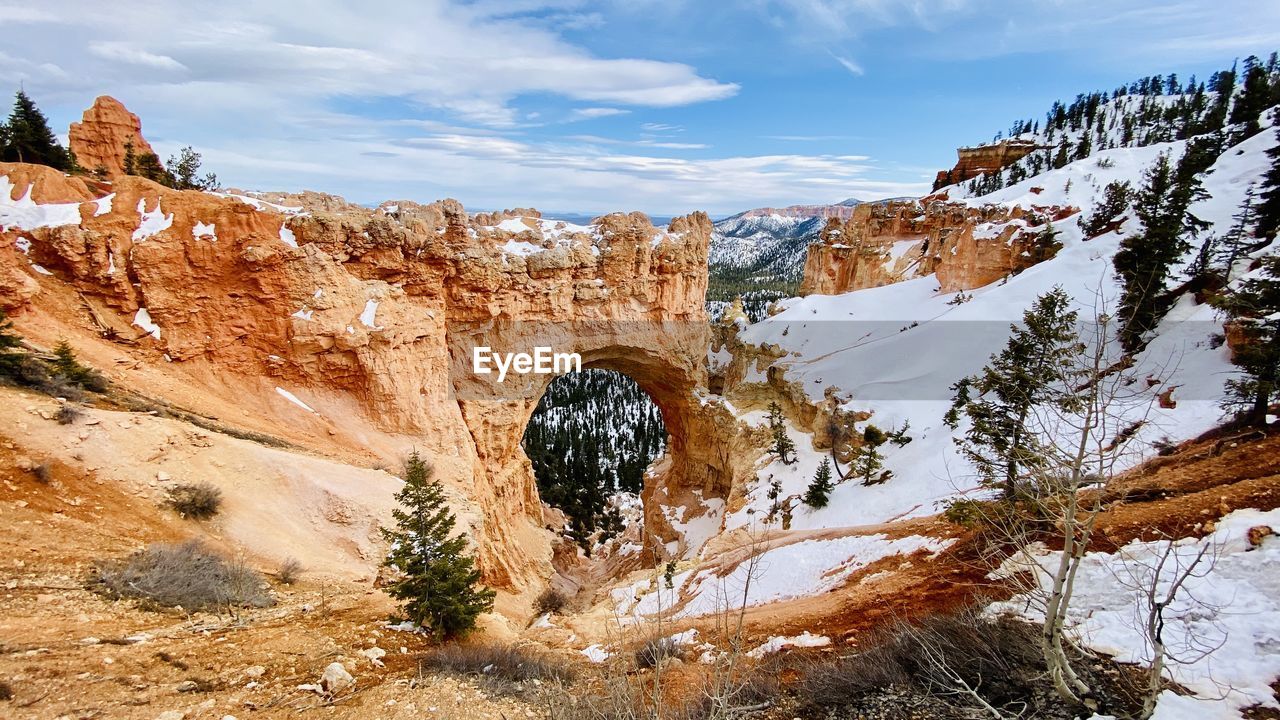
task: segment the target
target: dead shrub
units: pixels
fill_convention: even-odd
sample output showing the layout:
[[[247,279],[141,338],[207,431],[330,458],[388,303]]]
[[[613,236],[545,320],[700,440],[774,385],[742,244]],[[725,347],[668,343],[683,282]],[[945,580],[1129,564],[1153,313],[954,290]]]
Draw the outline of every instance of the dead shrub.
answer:
[[[251,607],[268,607],[273,601],[261,576],[239,560],[228,560],[208,549],[199,541],[191,540],[180,544],[153,544],[125,558],[100,563],[91,582],[93,588],[114,599],[133,598],[158,607],[180,607],[188,612]]]
[[[548,587],[535,599],[533,607],[537,614],[542,615],[549,613],[558,613],[566,606],[568,599],[566,595],[558,590]]]
[[[52,466],[48,463],[41,463],[31,467],[29,471],[32,475],[34,480],[41,484],[49,484],[52,479]]]
[[[64,399],[70,402],[83,402],[87,396],[82,387],[63,376],[58,375],[50,378],[42,384],[35,386],[37,390],[51,396]]]
[[[275,574],[276,577],[279,582],[286,585],[292,585],[298,581],[305,568],[300,561],[295,558],[290,557],[281,562]]]
[[[571,666],[566,662],[549,654],[517,646],[486,643],[453,644],[434,647],[420,658],[420,669],[425,672],[477,676],[488,689],[503,692],[521,689],[523,683],[531,681],[563,683],[572,682],[574,675]]]
[[[63,403],[59,408],[54,417],[60,425],[67,425],[75,423],[82,417],[82,413],[78,407],[69,403]]]
[[[635,652],[634,657],[637,667],[644,669],[656,667],[669,658],[681,658],[683,653],[679,644],[669,637],[659,637],[646,640]]]
[[[206,519],[215,515],[219,512],[222,501],[222,494],[220,490],[207,482],[193,484],[189,483],[179,484],[170,489],[168,503],[171,507],[186,517],[197,519]]]
[[[13,691],[9,683],[0,680],[0,701],[10,701],[13,697]]]
[[[1009,618],[994,618],[983,615],[981,602],[952,614],[935,615],[916,622],[900,622],[873,635],[860,644],[867,649],[831,662],[818,663],[806,669],[795,694],[814,713],[816,708],[844,708],[855,714],[892,700],[900,706],[925,707],[940,701],[957,708],[957,712],[983,714],[985,704],[1011,716],[1050,718],[1073,716],[1043,679],[1044,664],[1037,645],[1037,626]]]

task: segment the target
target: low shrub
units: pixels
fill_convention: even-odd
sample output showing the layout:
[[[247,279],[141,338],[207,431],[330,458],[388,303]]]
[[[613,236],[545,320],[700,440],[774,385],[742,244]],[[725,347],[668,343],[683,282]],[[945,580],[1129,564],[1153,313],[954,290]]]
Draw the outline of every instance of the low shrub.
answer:
[[[47,484],[51,482],[52,478],[52,468],[50,464],[46,463],[41,463],[31,467],[30,471],[35,481],[41,484]]]
[[[60,425],[66,425],[73,424],[81,418],[82,413],[78,407],[69,403],[62,403],[54,417]]]
[[[566,662],[546,653],[518,646],[487,643],[453,643],[435,647],[426,652],[420,659],[420,668],[425,672],[465,675],[473,675],[482,679],[489,688],[503,691],[512,690],[514,684],[537,680],[542,682],[553,681],[560,683],[571,682],[574,676],[571,666]]]
[[[635,652],[635,660],[637,667],[644,669],[656,667],[669,658],[682,658],[682,650],[679,644],[670,638],[666,637],[652,638],[643,643]]]
[[[196,519],[206,519],[215,515],[219,512],[222,501],[222,495],[221,490],[206,482],[191,484],[180,484],[173,487],[169,492],[168,504],[184,516]]]
[[[286,585],[291,585],[298,581],[305,568],[300,561],[294,558],[290,557],[281,562],[275,574],[278,581]]]
[[[158,607],[180,607],[189,612],[248,607],[268,607],[274,602],[261,575],[240,561],[227,559],[210,550],[198,541],[193,540],[178,544],[153,544],[127,557],[98,564],[90,586],[113,599],[133,598]]]
[[[548,587],[535,599],[533,607],[536,613],[540,615],[551,613],[558,613],[566,606],[568,599],[565,594],[553,588]]]

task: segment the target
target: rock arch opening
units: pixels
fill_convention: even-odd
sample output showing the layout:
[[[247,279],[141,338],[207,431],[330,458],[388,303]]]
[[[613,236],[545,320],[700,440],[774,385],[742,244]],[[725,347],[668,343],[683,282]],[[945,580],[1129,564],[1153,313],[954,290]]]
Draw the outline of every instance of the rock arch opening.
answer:
[[[612,370],[629,378],[656,405],[666,432],[665,451],[646,475],[640,494],[643,522],[637,530],[634,562],[647,565],[687,556],[696,551],[683,529],[692,520],[718,531],[718,521],[735,485],[740,486],[750,468],[737,460],[748,455],[734,449],[740,442],[731,413],[708,398],[706,366],[710,330],[704,319],[697,322],[616,323],[607,321],[540,325],[493,323],[451,336],[452,378],[458,405],[476,448],[476,485],[471,489],[484,511],[482,531],[477,535],[487,581],[498,584],[524,576],[535,551],[550,570],[552,555],[547,529],[556,519],[545,517],[533,465],[523,446],[529,422],[555,376],[527,374],[497,382],[494,375],[476,375],[470,365],[471,349],[480,344],[497,352],[527,351],[535,345],[580,354],[583,369]],[[513,515],[523,515],[526,523],[512,523]]]
[[[564,515],[564,521],[556,529],[578,544],[588,556],[643,523],[641,498],[646,472],[652,463],[664,455],[668,444],[667,433],[658,405],[637,383],[623,372],[601,368],[587,368],[552,379],[530,417],[523,438],[523,449],[532,467],[541,499]]]

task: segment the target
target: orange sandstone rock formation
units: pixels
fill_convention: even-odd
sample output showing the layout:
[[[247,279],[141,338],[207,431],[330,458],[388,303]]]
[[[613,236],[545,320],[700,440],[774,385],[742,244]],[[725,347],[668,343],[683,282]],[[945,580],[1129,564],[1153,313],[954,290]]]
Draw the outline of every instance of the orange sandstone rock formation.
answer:
[[[92,106],[83,113],[82,121],[71,123],[69,134],[70,150],[75,154],[77,162],[81,167],[91,171],[103,170],[106,178],[114,178],[124,174],[125,144],[132,143],[135,154],[142,155],[154,152],[141,133],[141,123],[138,116],[128,111],[121,102],[112,97],[103,95],[97,98]]]
[[[1026,140],[1016,140],[1010,139],[994,143],[957,149],[958,160],[956,165],[950,170],[938,171],[933,187],[936,191],[943,187],[968,180],[984,173],[994,172],[1015,162],[1039,148],[1034,142]]]
[[[474,537],[487,582],[518,593],[539,587],[549,573],[553,535],[546,531],[531,467],[520,446],[524,427],[552,376],[524,375],[504,379],[473,373],[472,347],[528,352],[538,345],[581,354],[584,366],[623,370],[654,396],[671,436],[669,456],[645,487],[647,560],[682,552],[662,506],[686,505],[685,520],[702,513],[701,500],[727,497],[749,472],[748,452],[727,449],[735,428],[727,410],[702,405],[709,333],[704,307],[711,222],[702,212],[675,219],[666,230],[655,229],[641,213],[607,215],[587,231],[525,215],[517,233],[489,224],[507,214],[470,218],[457,201],[388,204],[374,211],[325,195],[220,194],[169,189],[139,177],[120,176],[108,193],[44,167],[0,163],[14,193],[78,208],[78,222],[0,232],[0,270],[24,281],[21,290],[0,297],[24,328],[37,327],[59,312],[55,297],[77,297],[90,312],[57,317],[127,344],[134,357],[230,402],[273,403],[292,430],[360,434],[329,421],[326,415],[350,408],[371,428],[407,438],[435,464],[437,475],[471,501]],[[303,396],[302,402],[276,396],[272,386]],[[246,388],[265,389],[266,399],[245,397]]]
[[[883,285],[935,273],[944,293],[979,287],[1052,257],[1058,248],[1043,236],[1048,221],[1059,220],[1077,211],[1073,208],[1050,207],[1027,210],[1018,206],[986,205],[977,207],[962,203],[927,199],[923,201],[897,201],[859,205],[848,221],[829,220],[817,241],[809,246],[800,290],[801,294],[834,294]]]

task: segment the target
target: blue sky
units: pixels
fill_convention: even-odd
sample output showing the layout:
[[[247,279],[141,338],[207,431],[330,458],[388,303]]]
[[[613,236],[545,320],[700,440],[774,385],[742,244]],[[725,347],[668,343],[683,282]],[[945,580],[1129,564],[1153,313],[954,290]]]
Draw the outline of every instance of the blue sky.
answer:
[[[637,209],[663,216],[701,209],[718,216],[751,207],[915,194],[926,190],[934,172],[953,163],[955,146],[984,141],[1019,117],[1039,117],[1052,101],[1153,73],[1207,74],[1239,57],[1280,49],[1280,3],[1248,0],[1206,2],[893,0],[497,0],[339,3],[326,0],[218,3],[52,0],[43,3],[0,1],[0,89],[23,84],[61,131],[99,94],[113,94],[143,118],[144,133],[162,155],[193,144],[226,185],[251,189],[327,190],[357,202],[455,197],[474,210],[521,206],[586,213]]]

